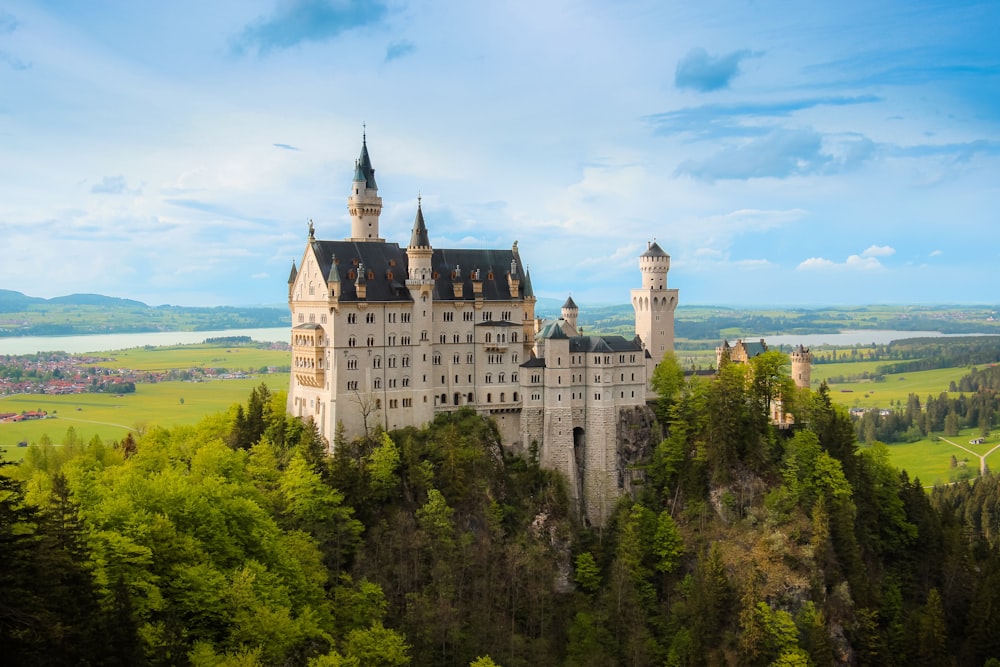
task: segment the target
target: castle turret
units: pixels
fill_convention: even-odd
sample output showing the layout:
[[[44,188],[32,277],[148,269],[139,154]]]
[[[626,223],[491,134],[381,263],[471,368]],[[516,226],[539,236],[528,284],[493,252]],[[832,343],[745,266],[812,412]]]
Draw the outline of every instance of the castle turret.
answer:
[[[579,311],[578,307],[573,300],[571,296],[569,296],[562,306],[561,309],[561,317],[569,326],[574,334],[571,335],[576,335],[577,329],[577,323]]]
[[[416,340],[413,350],[413,369],[415,380],[413,414],[416,424],[425,424],[433,419],[436,400],[432,370],[433,357],[432,348],[434,286],[435,282],[432,266],[433,249],[430,244],[428,232],[423,217],[421,200],[418,196],[418,206],[407,252],[408,270],[406,285],[413,299],[412,325]]]
[[[351,194],[348,199],[348,207],[351,217],[351,241],[370,241],[385,242],[379,235],[379,218],[382,207],[382,200],[379,196],[373,168],[371,162],[366,143],[366,138],[363,134],[363,143],[360,156],[356,162]]]
[[[640,256],[639,261],[643,287],[631,291],[633,309],[635,310],[635,329],[651,359],[651,364],[654,368],[667,352],[672,352],[674,348],[674,313],[678,299],[678,289],[667,289],[667,276],[670,265],[670,256],[654,241],[648,244],[647,251]]]
[[[290,303],[292,299],[292,292],[298,273],[295,262],[293,259],[290,274],[288,280],[288,297]]]
[[[798,388],[809,388],[811,383],[811,370],[812,356],[810,350],[800,344],[790,355],[792,372],[792,378]]]

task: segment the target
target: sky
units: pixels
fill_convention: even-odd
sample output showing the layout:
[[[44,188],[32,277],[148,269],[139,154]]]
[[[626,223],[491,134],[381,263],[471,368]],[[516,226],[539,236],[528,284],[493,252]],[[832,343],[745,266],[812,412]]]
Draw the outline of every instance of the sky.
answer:
[[[344,239],[351,231],[346,202],[364,131],[384,203],[380,230],[386,241],[407,245],[419,195],[432,246],[509,248],[516,240],[538,296],[595,304],[625,303],[639,282],[638,257],[653,239],[672,257],[668,286],[679,289],[681,305],[808,306],[879,304],[1000,303],[1000,110],[1000,2],[844,0],[836,3],[726,0],[675,1],[235,0],[153,2],[12,0],[0,5],[0,287],[42,297],[89,292],[136,299],[152,305],[280,305],[286,301],[289,267],[302,259],[310,218],[320,239]]]

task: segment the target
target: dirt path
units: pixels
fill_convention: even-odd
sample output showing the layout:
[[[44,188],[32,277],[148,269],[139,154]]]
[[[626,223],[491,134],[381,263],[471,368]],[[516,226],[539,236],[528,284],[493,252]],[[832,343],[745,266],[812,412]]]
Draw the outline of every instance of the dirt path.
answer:
[[[980,459],[980,476],[985,475],[986,471],[986,457],[987,457],[998,449],[1000,449],[1000,444],[996,445],[986,453],[981,455],[974,451],[964,446],[941,437],[939,438],[945,442],[969,453]]]

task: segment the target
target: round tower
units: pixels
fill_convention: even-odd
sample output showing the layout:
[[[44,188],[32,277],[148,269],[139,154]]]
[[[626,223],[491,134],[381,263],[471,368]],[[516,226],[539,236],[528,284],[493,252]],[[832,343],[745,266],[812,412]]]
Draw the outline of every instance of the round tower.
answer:
[[[667,283],[667,276],[670,266],[670,257],[655,241],[649,243],[647,251],[640,256],[640,269],[642,277],[642,289],[665,290]]]
[[[561,318],[568,323],[574,332],[577,331],[577,323],[579,311],[578,307],[573,300],[571,296],[569,296],[561,308]]]
[[[650,364],[650,374],[667,352],[674,352],[674,313],[678,300],[678,289],[667,289],[667,276],[670,264],[670,256],[653,240],[648,245],[647,251],[640,256],[639,263],[643,287],[631,290],[632,302],[635,313],[635,330],[649,356]]]
[[[351,194],[348,199],[348,209],[351,216],[351,241],[374,241],[385,242],[379,235],[379,218],[382,207],[382,199],[378,195],[378,190],[371,162],[366,143],[366,136],[363,135],[363,143],[360,156],[356,162]]]
[[[800,344],[797,348],[793,350],[790,356],[791,361],[792,377],[797,387],[802,388],[809,388],[811,383],[811,370],[812,356],[809,349]]]

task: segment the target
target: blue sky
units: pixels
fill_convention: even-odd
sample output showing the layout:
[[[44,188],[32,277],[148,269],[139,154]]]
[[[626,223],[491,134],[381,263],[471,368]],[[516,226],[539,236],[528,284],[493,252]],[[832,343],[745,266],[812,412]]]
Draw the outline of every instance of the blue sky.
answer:
[[[407,244],[419,192],[432,244],[441,247],[509,247],[516,239],[538,295],[595,303],[624,303],[639,280],[636,258],[653,238],[673,257],[669,281],[686,304],[804,305],[1000,302],[993,270],[1000,261],[1000,2],[844,2],[700,1],[398,2],[394,0],[251,0],[206,2],[14,2],[0,4],[0,230],[4,243],[0,287],[46,297],[82,291],[181,305],[281,304],[291,261],[301,258],[310,217],[320,238],[339,239],[350,234],[346,201],[364,123],[383,201],[382,233],[390,241]]]

